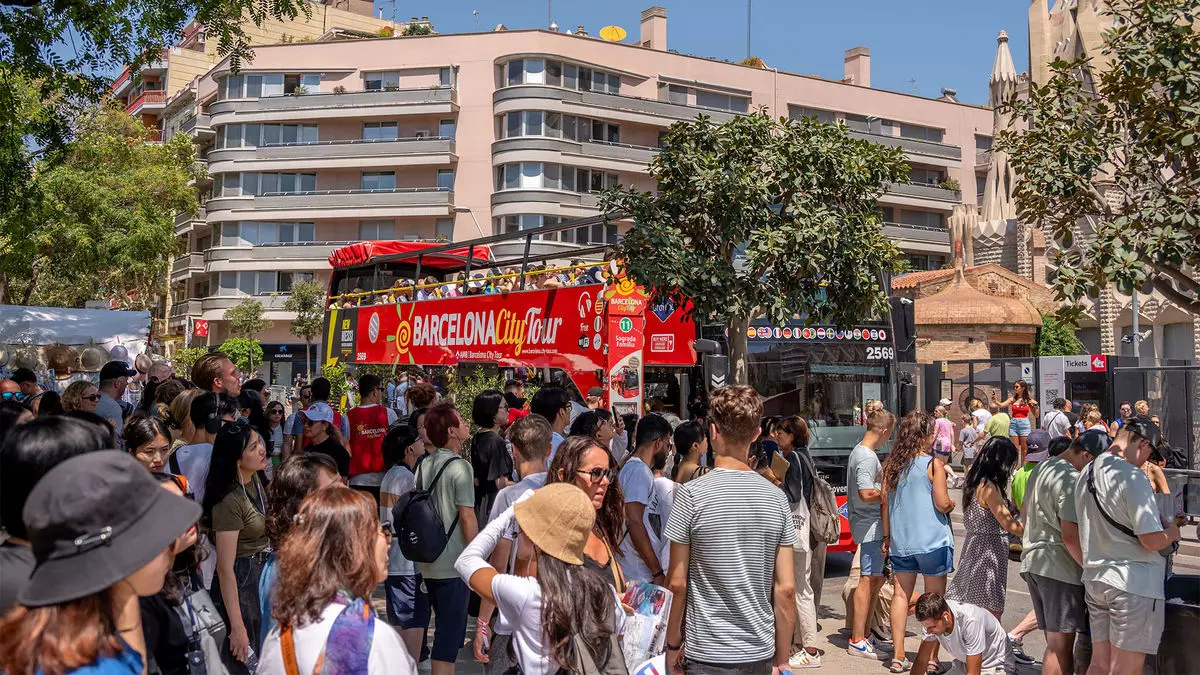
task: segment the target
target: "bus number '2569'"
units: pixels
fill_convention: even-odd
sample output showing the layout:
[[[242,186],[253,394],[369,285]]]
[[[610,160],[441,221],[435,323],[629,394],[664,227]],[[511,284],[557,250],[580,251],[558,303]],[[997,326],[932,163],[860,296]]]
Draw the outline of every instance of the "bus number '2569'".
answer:
[[[882,360],[890,361],[895,359],[894,348],[889,346],[867,346],[867,360],[873,361]]]

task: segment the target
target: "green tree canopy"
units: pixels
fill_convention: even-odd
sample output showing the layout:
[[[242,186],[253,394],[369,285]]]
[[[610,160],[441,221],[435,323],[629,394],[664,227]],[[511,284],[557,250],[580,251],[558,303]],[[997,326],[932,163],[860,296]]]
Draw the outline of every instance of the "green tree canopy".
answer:
[[[881,214],[874,204],[892,182],[905,180],[908,172],[902,151],[851,138],[843,126],[822,124],[814,118],[777,120],[760,111],[716,126],[706,117],[672,125],[649,169],[658,186],[657,194],[620,188],[602,195],[602,208],[609,217],[631,217],[635,226],[625,234],[620,250],[629,276],[653,292],[656,300],[672,299],[679,307],[690,301],[695,320],[728,327],[733,382],[746,383],[746,330],[753,317],[764,315],[780,325],[800,313],[809,322],[825,321],[844,326],[882,315],[888,310],[882,273],[898,271],[899,251],[883,234]]]
[[[148,131],[141,122],[113,106],[85,106],[76,122],[76,135],[57,162],[42,161],[25,187],[29,197],[24,208],[0,211],[0,302],[76,307],[91,299],[115,301],[120,307],[152,308],[158,293],[164,292],[167,266],[176,249],[173,227],[174,213],[196,210],[196,190],[188,182],[197,176],[195,150],[191,140],[181,136],[165,144],[149,143]],[[32,86],[18,81],[27,96],[32,96]],[[35,105],[30,110],[36,115],[45,113]]]
[[[306,345],[306,357],[307,379],[311,380],[311,346],[314,340],[320,336],[323,327],[325,287],[315,281],[304,281],[293,285],[291,292],[284,305],[285,310],[296,314],[290,325],[290,331],[297,337],[304,340]]]
[[[1049,314],[1042,316],[1042,325],[1037,334],[1036,351],[1037,356],[1067,356],[1087,353],[1086,347],[1077,336],[1078,327],[1070,315]]]
[[[234,337],[250,338],[269,327],[271,323],[264,318],[265,310],[261,302],[248,298],[225,311],[224,318],[229,324],[230,332]]]
[[[181,378],[190,379],[192,367],[198,360],[209,352],[208,348],[204,347],[190,347],[177,350],[172,357],[175,375]]]
[[[260,344],[257,340],[245,338],[228,338],[219,346],[219,351],[225,353],[235,365],[245,373],[251,373],[254,369],[256,364],[262,363],[263,351]]]
[[[1200,316],[1200,284],[1195,275],[1200,266],[1200,105],[1200,45],[1195,0],[1145,0],[1117,5],[1114,27],[1104,35],[1107,66],[1093,83],[1086,62],[1054,62],[1052,78],[1043,86],[1031,86],[1028,97],[1006,105],[1028,129],[1001,132],[995,147],[1010,154],[1019,179],[1015,187],[1019,215],[1025,222],[1047,224],[1061,248],[1054,285],[1058,298],[1070,301],[1097,294],[1113,282],[1124,294],[1148,284],[1185,310]]]

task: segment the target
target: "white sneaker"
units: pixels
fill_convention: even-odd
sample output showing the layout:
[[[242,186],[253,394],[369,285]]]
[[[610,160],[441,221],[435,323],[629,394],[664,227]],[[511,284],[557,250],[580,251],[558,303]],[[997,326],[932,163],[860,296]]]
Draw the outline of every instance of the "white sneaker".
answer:
[[[792,655],[789,661],[790,667],[794,669],[809,669],[821,667],[821,658],[819,654],[812,654],[801,648],[799,651]]]
[[[876,650],[875,646],[871,641],[869,637],[868,639],[861,642],[848,642],[847,652],[851,655],[876,660],[886,658]]]

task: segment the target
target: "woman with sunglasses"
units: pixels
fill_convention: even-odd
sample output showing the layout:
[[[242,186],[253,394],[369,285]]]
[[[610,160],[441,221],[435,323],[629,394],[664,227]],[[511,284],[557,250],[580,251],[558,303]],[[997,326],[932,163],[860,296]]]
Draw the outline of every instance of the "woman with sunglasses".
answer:
[[[303,673],[323,672],[416,674],[416,665],[397,632],[376,617],[370,598],[376,587],[386,579],[391,530],[380,525],[375,504],[367,494],[348,488],[334,487],[314,492],[305,499],[278,553],[278,569],[272,613],[277,625],[266,637],[257,675],[279,675]]]
[[[62,394],[62,402],[64,411],[68,412],[75,411],[96,412],[97,404],[100,398],[98,388],[89,381],[80,380],[70,384]]]
[[[266,471],[268,479],[273,479],[275,470],[282,460],[283,449],[285,440],[284,427],[285,409],[282,403],[278,401],[271,401],[266,408],[266,414],[270,435],[270,446],[269,459]]]
[[[265,492],[256,474],[266,466],[266,449],[261,435],[242,419],[224,425],[217,433],[213,443],[211,465],[206,479],[203,503],[204,523],[211,529],[216,549],[216,571],[211,590],[213,601],[228,626],[228,635],[222,651],[228,668],[233,674],[253,672],[246,667],[253,652],[249,636],[259,636],[261,623],[258,586],[267,554],[268,542],[266,524]]]
[[[165,423],[155,417],[136,415],[128,420],[123,429],[123,434],[126,450],[151,472],[162,472],[167,463],[171,443],[169,431]]]
[[[609,451],[600,445],[594,438],[586,436],[570,436],[560,445],[548,470],[546,484],[571,483],[585,491],[596,511],[595,523],[584,548],[585,566],[598,571],[620,593],[624,592],[625,584],[618,555],[620,542],[626,535],[623,495],[617,482],[617,463]]]

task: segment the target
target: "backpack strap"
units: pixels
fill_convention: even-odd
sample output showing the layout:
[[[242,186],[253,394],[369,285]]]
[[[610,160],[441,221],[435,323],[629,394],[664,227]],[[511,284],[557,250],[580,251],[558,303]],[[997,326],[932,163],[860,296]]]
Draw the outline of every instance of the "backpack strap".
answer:
[[[446,462],[438,471],[426,491],[432,494],[443,473],[454,462],[459,460],[466,461],[463,457],[455,456]],[[460,516],[458,509],[454,509],[455,514],[449,527],[446,531],[448,537],[453,532],[458,525]],[[421,470],[419,466],[418,472]]]
[[[182,475],[182,472],[180,468],[177,451],[170,454],[168,461],[170,472],[175,475]]]
[[[291,625],[289,624],[281,629],[280,642],[281,640],[281,655],[283,660],[286,675],[299,675],[298,667],[295,654],[295,650],[294,639]]]
[[[1099,501],[1097,491],[1094,484],[1094,461],[1088,468],[1088,472],[1086,482],[1087,488],[1093,498],[1098,510],[1103,518],[1113,527],[1124,534],[1135,539],[1139,539],[1132,529],[1118,522],[1111,516],[1107,513]]]

